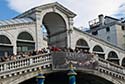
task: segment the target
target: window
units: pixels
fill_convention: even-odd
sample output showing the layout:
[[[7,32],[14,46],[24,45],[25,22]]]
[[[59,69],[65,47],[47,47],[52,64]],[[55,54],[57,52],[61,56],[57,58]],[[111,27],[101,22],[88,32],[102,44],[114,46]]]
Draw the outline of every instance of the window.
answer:
[[[92,31],[92,35],[97,35],[98,33],[98,31],[94,31],[93,33]]]
[[[11,44],[10,40],[8,39],[9,38],[3,35],[0,35],[0,43],[9,44]]]
[[[110,28],[108,26],[106,29],[106,32],[109,32],[110,30]]]
[[[121,29],[124,30],[125,30],[125,26],[121,26]]]

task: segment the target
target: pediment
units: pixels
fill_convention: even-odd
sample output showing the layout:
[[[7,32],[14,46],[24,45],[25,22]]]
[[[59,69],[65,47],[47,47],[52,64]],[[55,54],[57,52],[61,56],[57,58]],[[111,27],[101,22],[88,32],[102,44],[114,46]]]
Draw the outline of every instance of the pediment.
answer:
[[[43,10],[49,8],[55,8],[59,10],[64,13],[70,17],[75,17],[77,15],[71,11],[59,3],[57,2],[53,2],[55,3],[51,3],[43,5],[36,7],[37,10],[41,10],[42,9]]]
[[[45,4],[45,5],[38,6],[27,11],[21,14],[14,18],[23,18],[28,16],[34,13],[35,12],[41,12],[41,11],[46,9],[49,8],[55,8],[59,10],[65,14],[69,17],[75,17],[76,15],[76,14],[65,7],[59,3],[58,2],[54,2],[54,3]]]

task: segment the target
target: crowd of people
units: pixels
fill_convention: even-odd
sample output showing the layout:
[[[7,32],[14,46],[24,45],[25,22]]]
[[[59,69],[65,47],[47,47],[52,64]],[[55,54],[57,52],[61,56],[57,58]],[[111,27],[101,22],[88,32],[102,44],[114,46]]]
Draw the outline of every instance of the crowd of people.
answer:
[[[26,52],[17,52],[16,56],[15,54],[7,56],[8,55],[2,56],[0,58],[0,62],[5,62],[13,60],[21,59],[22,58],[26,58],[31,56],[35,56],[35,55],[48,53],[53,52],[74,52],[78,53],[81,52],[87,54],[91,54],[87,49],[83,50],[84,49],[79,49],[77,48],[73,50],[74,49],[68,48],[64,48],[50,47],[46,47],[48,48],[43,48],[39,50],[30,51]]]
[[[38,55],[39,54],[50,53],[50,49],[48,48],[43,48],[39,50],[35,50],[26,52],[17,52],[16,56],[15,54],[14,54],[7,56],[8,55],[2,56],[0,58],[0,62],[5,62],[13,60],[17,60],[22,58],[26,58],[32,56]]]

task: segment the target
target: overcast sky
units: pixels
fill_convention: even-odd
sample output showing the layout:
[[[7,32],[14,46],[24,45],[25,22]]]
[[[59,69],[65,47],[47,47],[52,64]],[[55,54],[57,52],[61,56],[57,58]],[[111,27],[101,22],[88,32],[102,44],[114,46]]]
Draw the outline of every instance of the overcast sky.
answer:
[[[74,22],[74,26],[79,27],[88,27],[88,21],[89,21],[98,17],[99,14],[103,14],[109,16],[111,16],[119,18],[124,18],[125,16],[125,0],[4,0],[7,2],[5,3],[4,3],[11,11],[9,12],[12,12],[13,10],[13,14],[17,14],[18,16],[18,14],[23,12],[36,6],[53,2],[58,2],[72,11],[78,15],[74,18],[75,24]],[[0,4],[1,5],[2,0],[0,0],[1,1]],[[0,12],[2,12],[1,9]],[[12,13],[8,13],[10,14]],[[2,17],[1,15],[0,17]]]

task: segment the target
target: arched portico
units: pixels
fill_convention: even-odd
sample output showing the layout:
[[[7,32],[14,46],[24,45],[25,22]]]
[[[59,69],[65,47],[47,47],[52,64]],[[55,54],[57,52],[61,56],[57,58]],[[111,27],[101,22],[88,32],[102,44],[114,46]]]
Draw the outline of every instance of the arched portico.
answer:
[[[95,46],[94,46],[93,50],[97,55],[98,53],[98,56],[105,59],[104,54],[105,56],[103,48],[101,46],[97,45]]]
[[[31,14],[29,14],[27,13],[21,16],[18,17],[26,17],[28,16],[33,18],[36,22],[36,27],[35,31],[36,35],[36,49],[40,49],[40,48],[44,47],[43,42],[44,38],[40,36],[44,34],[41,33],[41,27],[45,26],[44,27],[46,28],[48,35],[48,43],[50,46],[61,47],[70,47],[71,42],[70,41],[71,36],[69,32],[69,30],[72,30],[73,28],[73,18],[77,15],[75,14],[71,11],[64,7],[60,4],[56,2],[52,4],[47,4],[43,6],[40,6],[32,10],[32,11],[36,11]],[[29,11],[27,12],[32,12],[30,11]],[[35,17],[32,16],[34,15]]]
[[[31,34],[25,31],[24,31],[20,33],[19,34],[17,38],[17,52],[22,52],[33,51],[35,48],[35,43],[33,38]]]
[[[13,48],[12,44],[10,40],[7,36],[3,35],[0,35],[0,56],[6,56],[14,54],[13,53]]]
[[[85,50],[89,50],[89,47],[87,41],[83,40],[85,39],[80,38],[76,43],[76,48]]]
[[[108,53],[108,59],[107,60],[112,62],[116,64],[119,64],[119,59],[117,54],[115,53],[117,52],[111,51]]]
[[[44,15],[42,23],[45,27],[47,31],[48,35],[48,43],[50,46],[61,47],[66,47],[67,39],[67,32],[66,34],[67,28],[66,30],[67,26],[66,28],[66,23],[62,16],[59,14],[55,12],[49,12]]]

